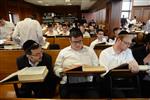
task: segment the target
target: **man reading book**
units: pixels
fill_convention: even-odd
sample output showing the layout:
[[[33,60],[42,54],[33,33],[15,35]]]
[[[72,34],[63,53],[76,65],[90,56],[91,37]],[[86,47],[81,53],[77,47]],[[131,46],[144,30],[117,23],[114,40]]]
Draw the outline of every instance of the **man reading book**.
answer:
[[[128,69],[132,71],[130,72],[137,73],[139,70],[138,64],[134,58],[130,49],[129,48],[132,42],[133,35],[128,33],[127,31],[121,31],[118,36],[114,45],[111,47],[105,49],[100,53],[99,60],[100,65],[105,67],[106,69],[106,73],[115,68],[118,67],[123,64],[127,63],[128,65]],[[119,96],[121,95],[116,95]]]
[[[45,79],[44,82],[23,83],[21,86],[20,93],[21,97],[31,97],[42,98],[46,98],[53,97],[55,93],[56,83],[56,78],[53,72],[52,64],[52,60],[51,56],[43,52],[41,46],[39,44],[32,40],[27,40],[23,45],[23,49],[25,53],[25,55],[23,55],[18,58],[17,59],[17,65],[19,70],[24,68],[25,67],[31,67],[35,66],[38,67],[42,66],[46,66],[49,72],[48,73],[48,74]]]
[[[99,60],[100,65],[105,67],[107,71],[108,71],[115,68],[120,65],[126,63],[130,64],[129,65],[129,69],[131,70],[131,72],[135,73],[139,71],[139,69],[138,64],[134,58],[130,49],[129,48],[132,42],[133,35],[129,33],[126,31],[121,31],[119,34],[115,43],[113,46],[105,49],[100,53]]]
[[[94,89],[92,82],[93,77],[91,76],[68,76],[68,77],[64,74],[63,73],[64,71],[75,68],[75,67],[80,68],[77,66],[82,66],[83,64],[93,66],[98,66],[98,58],[93,49],[92,49],[88,47],[83,45],[83,35],[80,30],[81,29],[76,28],[72,28],[70,31],[70,41],[71,45],[61,50],[56,60],[54,68],[55,73],[58,77],[62,78],[61,82],[60,83],[60,94],[61,98],[98,98],[98,94],[96,90],[97,89]]]

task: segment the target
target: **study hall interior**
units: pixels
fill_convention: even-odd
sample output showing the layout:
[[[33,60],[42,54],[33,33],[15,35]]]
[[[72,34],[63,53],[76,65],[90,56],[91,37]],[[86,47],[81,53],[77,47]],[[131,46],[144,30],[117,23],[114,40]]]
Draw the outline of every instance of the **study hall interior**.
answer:
[[[41,27],[42,31],[43,41],[44,39],[43,51],[52,56],[52,64],[54,68],[56,59],[60,51],[70,45],[70,39],[69,35],[71,28],[76,27],[80,29],[83,34],[83,41],[82,39],[83,44],[90,47],[92,42],[97,39],[98,28],[104,38],[104,41],[92,48],[93,49],[98,58],[101,52],[101,51],[115,44],[116,40],[116,36],[114,30],[115,29],[124,30],[134,34],[136,36],[132,42],[130,49],[134,50],[134,49],[145,45],[145,38],[150,32],[150,28],[148,28],[148,23],[150,23],[150,0],[0,0],[0,16],[5,20],[10,22],[14,24],[14,29],[11,31],[14,32],[18,22],[22,21],[29,16],[38,21]],[[4,41],[6,40],[1,36],[3,29],[1,32],[1,25],[0,28],[0,80],[4,79],[4,78],[12,73],[17,71],[16,59],[24,53],[22,49],[22,43],[15,44],[19,41],[14,42],[13,37],[9,37],[8,41]],[[7,98],[17,98],[15,87],[20,88],[20,83],[11,83],[1,84],[0,82],[0,99]],[[128,86],[127,88],[121,87],[121,89],[129,91],[131,88],[138,93],[134,96],[130,98],[149,98],[150,96],[149,94],[145,92],[146,86],[141,86],[140,76],[136,76],[134,83],[129,83],[130,85],[132,84],[136,85],[130,88]],[[101,96],[101,98],[113,98],[112,91],[115,89],[120,89],[115,87],[115,82],[112,77],[108,77],[107,81],[105,80],[97,84],[102,84],[102,87],[105,83],[111,83],[107,85],[108,92]],[[59,86],[59,82],[57,85],[55,96],[51,99],[60,99]],[[111,72],[114,74],[120,74],[124,75],[124,70]],[[93,74],[97,77],[94,79],[98,81],[97,76],[100,72],[96,72]],[[145,74],[145,68],[144,71],[140,71],[140,74]],[[125,76],[130,76],[129,73],[125,73]],[[125,19],[125,24],[121,21]],[[56,28],[57,26],[57,31],[52,31]],[[121,80],[118,84],[122,85]],[[130,94],[127,94],[127,97],[130,97]],[[74,74],[82,74],[78,72]],[[79,45],[80,41],[77,41]],[[88,72],[83,74],[89,74]]]

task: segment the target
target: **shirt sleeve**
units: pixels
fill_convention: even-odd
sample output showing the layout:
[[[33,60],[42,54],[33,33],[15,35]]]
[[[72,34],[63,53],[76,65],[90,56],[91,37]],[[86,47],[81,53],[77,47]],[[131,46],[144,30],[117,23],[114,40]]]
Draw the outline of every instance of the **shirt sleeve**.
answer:
[[[19,31],[19,24],[17,24],[12,35],[12,37],[13,41],[19,43],[20,42]]]
[[[109,70],[108,65],[109,67],[109,55],[104,51],[102,51],[99,56],[99,62],[100,66],[103,66],[107,69],[105,70]]]
[[[60,77],[60,74],[63,70],[62,63],[63,65],[63,56],[61,50],[56,59],[56,61],[54,67],[54,71],[56,75],[56,76]]]
[[[92,54],[91,58],[93,66],[98,66],[99,65],[98,58],[94,50],[90,48],[91,56]]]
[[[37,21],[36,20],[37,30],[36,28],[37,32],[37,33],[40,45],[43,45],[44,44],[44,40],[42,30],[42,28],[39,22]]]

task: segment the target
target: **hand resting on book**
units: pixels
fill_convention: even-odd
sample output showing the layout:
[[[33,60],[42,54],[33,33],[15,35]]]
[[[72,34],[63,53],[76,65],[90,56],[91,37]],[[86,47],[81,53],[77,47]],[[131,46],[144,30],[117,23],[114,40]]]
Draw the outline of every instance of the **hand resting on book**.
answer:
[[[129,69],[132,73],[136,73],[139,72],[139,67],[138,63],[134,60],[133,60],[128,63],[129,65]]]

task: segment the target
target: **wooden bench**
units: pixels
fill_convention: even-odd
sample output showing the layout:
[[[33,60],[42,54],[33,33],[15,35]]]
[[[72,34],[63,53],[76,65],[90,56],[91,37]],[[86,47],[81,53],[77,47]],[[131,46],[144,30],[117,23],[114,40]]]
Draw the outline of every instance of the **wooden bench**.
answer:
[[[0,79],[4,78],[5,77],[11,73],[15,72],[16,71],[17,71],[16,59],[21,55],[24,54],[23,50],[0,50]],[[55,61],[60,50],[44,50],[45,52],[52,56],[52,65],[54,65]],[[101,51],[102,50],[95,50],[95,51],[97,55],[98,57],[99,55]]]
[[[69,37],[46,37],[46,41],[47,41],[51,44],[57,44],[61,47],[59,48],[62,49],[70,45]],[[90,43],[96,38],[83,38],[83,44],[89,46],[90,46]]]
[[[14,72],[17,71],[17,67],[16,62],[17,57],[18,57],[23,54],[24,54],[24,51],[22,50],[0,50],[0,80]],[[16,97],[14,90],[13,84],[10,84],[6,85],[0,85],[0,95],[3,97],[7,97],[5,96],[12,97]],[[52,63],[54,66],[55,61],[60,50],[43,50],[47,53],[52,56]],[[99,57],[99,53],[102,51],[98,50],[95,50],[96,53]],[[6,91],[3,91],[4,90]]]

